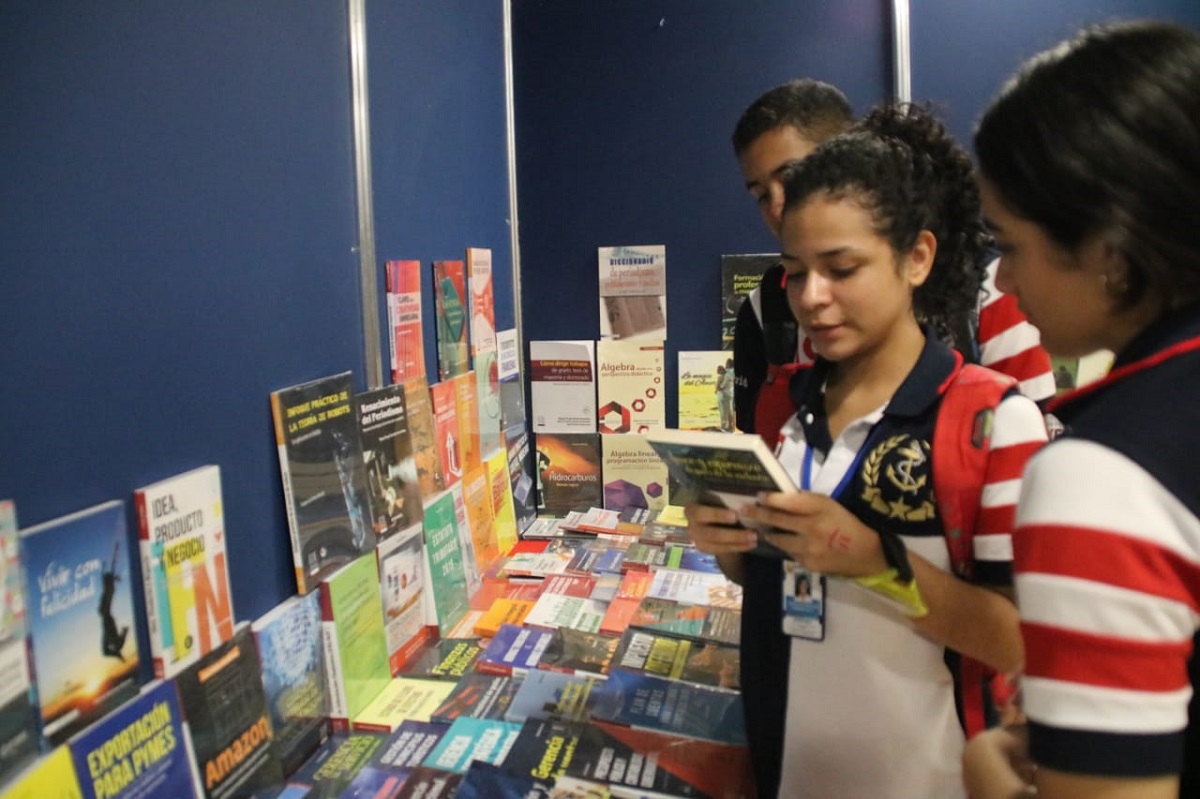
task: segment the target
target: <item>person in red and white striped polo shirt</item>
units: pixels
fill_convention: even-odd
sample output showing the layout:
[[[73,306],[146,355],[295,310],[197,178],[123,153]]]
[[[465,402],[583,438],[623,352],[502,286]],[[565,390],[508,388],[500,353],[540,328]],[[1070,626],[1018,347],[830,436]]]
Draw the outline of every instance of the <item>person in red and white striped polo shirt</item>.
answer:
[[[1107,348],[1116,354],[1109,376],[1056,400],[1050,407],[1066,431],[1030,459],[1025,470],[1013,534],[1015,579],[1026,657],[1022,686],[1029,759],[1021,736],[1000,729],[975,738],[965,754],[964,773],[973,799],[1094,797],[1152,799],[1200,796],[1200,666],[1195,651],[1200,620],[1200,483],[1195,462],[1200,443],[1200,203],[1200,33],[1162,22],[1136,22],[1091,28],[1026,63],[981,118],[975,141],[981,171],[983,206],[1002,252],[997,284],[1021,306],[1051,352],[1072,357]]]

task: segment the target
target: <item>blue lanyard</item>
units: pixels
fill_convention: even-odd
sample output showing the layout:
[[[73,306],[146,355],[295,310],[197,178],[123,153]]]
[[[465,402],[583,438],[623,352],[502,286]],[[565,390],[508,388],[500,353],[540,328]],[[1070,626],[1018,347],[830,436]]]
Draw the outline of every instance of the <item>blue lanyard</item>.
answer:
[[[882,417],[872,427],[850,465],[837,485],[829,496],[837,499],[849,484],[858,470],[869,448],[876,436]],[[802,459],[800,479],[800,489],[806,491],[811,491],[814,448],[805,440],[805,451]]]

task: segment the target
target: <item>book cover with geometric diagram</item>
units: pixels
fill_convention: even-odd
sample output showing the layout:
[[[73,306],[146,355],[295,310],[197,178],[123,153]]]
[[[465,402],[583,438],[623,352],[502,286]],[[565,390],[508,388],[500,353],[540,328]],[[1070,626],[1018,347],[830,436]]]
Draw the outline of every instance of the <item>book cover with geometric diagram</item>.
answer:
[[[535,437],[538,483],[539,515],[563,517],[572,511],[583,511],[604,504],[601,477],[601,435],[596,433],[538,433]]]
[[[470,369],[468,303],[464,262],[460,260],[433,261],[436,328],[439,375],[439,380],[444,381],[466,372]]]
[[[390,385],[360,393],[356,396],[369,501],[372,511],[371,522],[377,543],[419,525],[422,517],[422,497],[407,410],[407,399],[404,386]]]
[[[597,431],[596,380],[595,369],[595,342],[591,340],[548,340],[529,342],[529,363],[530,397],[534,433],[592,433]]]
[[[428,583],[433,601],[430,608],[432,612],[425,623],[436,625],[444,638],[463,617],[469,608],[469,596],[462,543],[459,533],[454,497],[451,492],[443,492],[427,502],[425,509],[424,532],[426,547],[426,568],[429,579]]]
[[[678,430],[707,430],[718,431],[722,429],[720,386],[730,355],[729,350],[679,351],[678,356]]]
[[[262,670],[262,680],[277,750],[285,776],[291,774],[317,749],[328,734],[328,707],[322,650],[322,627],[319,591],[304,595],[293,595],[251,623]]]
[[[448,489],[460,480],[464,471],[463,453],[460,424],[458,417],[458,408],[456,384],[453,380],[446,380],[429,386],[434,427],[442,473],[444,487]]]
[[[71,740],[70,746],[85,798],[90,799],[140,799],[159,796],[183,799],[196,799],[198,774],[185,738],[182,713],[174,680],[158,680],[146,686],[138,695]]]
[[[344,566],[320,584],[323,640],[326,676],[330,701],[330,720],[334,731],[348,731],[350,721],[380,693],[391,678],[378,568],[375,553],[371,552]]]
[[[391,383],[398,384],[426,376],[423,339],[423,317],[421,297],[421,262],[416,260],[394,260],[386,262],[386,286],[387,290],[391,353]]]
[[[780,262],[780,256],[776,254],[728,254],[720,256],[721,282],[721,335],[722,349],[727,351],[732,350],[735,324],[740,307],[750,293],[759,286],[763,273]]]
[[[641,337],[661,340],[667,338],[666,291],[666,254],[664,245],[598,247],[600,314],[599,339],[625,339]]]
[[[428,612],[425,604],[430,601],[426,588],[425,571],[425,539],[422,526],[416,525],[402,534],[382,542],[377,550],[390,672],[395,677],[417,653],[430,637],[431,629],[426,623]]]
[[[669,476],[666,465],[644,437],[634,434],[613,434],[600,436],[601,454],[601,470],[603,477],[603,505],[605,509],[618,512],[630,509],[642,509],[657,513],[669,503]]]
[[[629,340],[598,341],[596,347],[598,424],[599,432],[607,434],[640,433],[665,427],[666,415],[664,373],[664,342],[645,339]]]
[[[40,734],[46,750],[57,746],[133,697],[137,693],[139,656],[134,616],[131,545],[125,502],[115,500],[20,530],[23,563],[27,577],[27,602],[34,681],[39,707]]]
[[[3,594],[0,610],[0,740],[5,742],[0,749],[0,787],[35,758],[39,748],[35,711],[35,698],[29,666],[27,637],[28,627],[25,581],[20,552],[15,503],[10,500],[0,500],[0,590]]]
[[[506,554],[519,538],[509,471],[508,457],[505,448],[496,451],[484,461],[484,467],[490,488],[496,544],[499,554]]]
[[[408,382],[404,385],[406,410],[413,455],[421,496],[425,500],[446,489],[429,385],[423,377]]]
[[[217,465],[207,465],[134,490],[152,663],[156,678],[171,677],[189,663],[233,636],[234,616],[228,574],[220,471]]]
[[[264,688],[260,663],[250,625],[242,622],[231,639],[191,664],[173,679],[177,687],[192,751],[207,799],[229,799],[251,795],[257,790],[278,784],[283,778],[282,765],[276,749]]]
[[[313,589],[324,577],[364,553],[372,551],[375,544],[359,428],[354,399],[352,373],[348,371],[271,392],[271,405],[298,590],[302,595]]]

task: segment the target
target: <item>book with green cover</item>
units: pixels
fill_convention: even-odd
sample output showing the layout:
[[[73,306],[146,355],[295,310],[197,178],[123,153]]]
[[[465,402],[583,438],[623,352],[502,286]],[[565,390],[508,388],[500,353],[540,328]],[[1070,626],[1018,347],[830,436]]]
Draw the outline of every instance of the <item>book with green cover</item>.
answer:
[[[362,711],[383,689],[391,679],[380,585],[374,552],[353,561],[340,569],[320,584],[323,640],[330,701],[330,719],[335,732],[348,729],[350,721]]]
[[[424,524],[426,563],[429,577],[427,584],[431,592],[435,614],[433,621],[442,635],[448,635],[450,630],[462,619],[469,607],[469,594],[462,542],[459,531],[453,493],[444,492],[426,504]]]

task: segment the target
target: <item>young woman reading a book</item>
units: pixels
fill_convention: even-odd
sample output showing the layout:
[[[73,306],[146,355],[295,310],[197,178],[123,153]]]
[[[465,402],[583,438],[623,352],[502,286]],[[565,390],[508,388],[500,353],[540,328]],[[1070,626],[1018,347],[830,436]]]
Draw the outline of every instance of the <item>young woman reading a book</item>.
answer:
[[[1018,502],[1014,562],[1026,659],[1021,687],[1033,768],[1016,768],[1025,746],[1016,735],[1000,729],[977,737],[968,748],[965,774],[977,799],[1010,799],[1021,796],[1160,799],[1200,796],[1200,708],[1196,696],[1200,667],[1195,650],[1200,609],[1200,503],[1195,464],[1200,428],[1200,223],[1200,33],[1182,27],[1142,22],[1091,29],[1028,62],[983,115],[976,136],[986,213],[1002,251],[999,281],[1017,296],[1051,352],[1069,357],[1109,349],[1116,357],[1107,378],[1060,398],[1051,408],[1067,431],[1030,460]]]
[[[885,107],[870,113],[853,131],[827,141],[783,177],[785,196],[781,235],[789,304],[819,357],[813,368],[796,374],[789,389],[798,411],[782,429],[777,456],[802,491],[765,495],[739,512],[689,505],[689,531],[699,549],[715,554],[728,575],[744,584],[742,664],[747,727],[760,794],[765,797],[885,796],[894,799],[964,798],[960,760],[965,735],[956,708],[952,661],[960,652],[1005,673],[1019,667],[1022,657],[1016,610],[1010,598],[1010,522],[1023,463],[1046,439],[1039,408],[1014,388],[979,418],[975,431],[988,448],[971,583],[950,573],[950,553],[932,488],[931,443],[942,398],[963,362],[942,339],[974,304],[984,272],[983,252],[988,243],[970,161],[938,121],[920,109]],[[795,569],[809,571],[820,581],[821,613],[793,599]],[[765,537],[793,562],[750,554],[755,534],[727,526],[741,521],[774,529]]]

